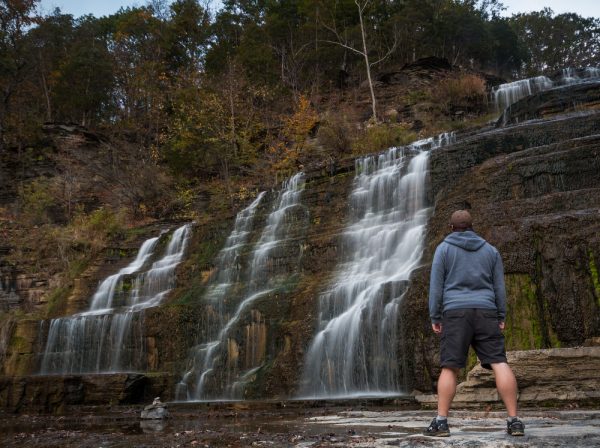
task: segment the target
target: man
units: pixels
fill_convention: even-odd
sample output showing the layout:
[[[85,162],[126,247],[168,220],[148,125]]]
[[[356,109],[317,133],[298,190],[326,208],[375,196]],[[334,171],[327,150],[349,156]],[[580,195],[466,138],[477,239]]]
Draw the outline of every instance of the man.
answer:
[[[457,376],[460,369],[466,366],[469,345],[473,347],[483,367],[494,371],[497,390],[507,409],[507,432],[514,436],[523,436],[524,426],[517,416],[517,385],[515,377],[506,359],[503,332],[505,325],[505,291],[503,266],[499,251],[473,231],[471,215],[465,209],[452,213],[450,225],[452,231],[436,249],[431,270],[429,308],[433,331],[441,337],[440,354],[442,371],[438,380],[438,414],[424,433],[433,436],[450,436],[447,419],[449,410],[456,391]]]

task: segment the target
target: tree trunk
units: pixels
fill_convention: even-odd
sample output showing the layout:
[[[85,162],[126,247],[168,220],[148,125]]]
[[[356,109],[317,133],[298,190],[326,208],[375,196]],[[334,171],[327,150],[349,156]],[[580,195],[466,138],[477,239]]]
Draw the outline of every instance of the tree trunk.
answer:
[[[231,132],[230,137],[230,142],[232,146],[233,155],[236,160],[238,156],[237,150],[236,135],[236,126],[235,107],[234,100],[233,83],[234,75],[232,71],[233,69],[230,60],[229,67],[229,81],[228,92],[229,96],[230,116],[230,128]]]
[[[46,113],[46,117],[47,121],[51,122],[52,120],[52,115],[50,98],[46,79],[45,75],[42,73],[41,75],[43,88],[45,97],[47,110]]]
[[[40,51],[38,55],[40,70],[40,75],[45,98],[46,102],[46,121],[51,122],[52,120],[52,115],[51,104],[48,86],[46,77],[44,73],[44,68],[43,59]]]
[[[377,122],[376,101],[371,74],[367,48],[366,41],[366,34],[363,21],[363,16],[362,12],[363,10],[357,0],[354,1],[357,6],[359,14],[360,25],[363,47],[363,53],[366,67],[368,82],[370,90],[372,103],[372,119]]]
[[[221,159],[222,175],[225,181],[228,199],[230,205],[233,210],[234,205],[232,192],[229,173],[229,165],[226,154]]]

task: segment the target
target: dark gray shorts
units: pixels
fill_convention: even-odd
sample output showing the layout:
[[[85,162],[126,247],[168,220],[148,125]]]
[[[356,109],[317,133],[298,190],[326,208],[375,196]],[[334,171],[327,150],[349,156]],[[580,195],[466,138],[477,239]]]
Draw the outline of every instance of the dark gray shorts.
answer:
[[[443,312],[442,323],[441,348],[441,367],[464,368],[467,360],[469,345],[473,347],[483,367],[491,370],[490,364],[495,363],[507,362],[505,350],[504,336],[499,328],[499,322],[496,310],[482,309],[456,309]]]

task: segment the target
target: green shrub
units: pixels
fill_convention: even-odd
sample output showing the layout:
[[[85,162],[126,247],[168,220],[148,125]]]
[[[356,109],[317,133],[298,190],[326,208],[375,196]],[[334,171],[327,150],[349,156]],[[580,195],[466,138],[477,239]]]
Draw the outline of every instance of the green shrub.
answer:
[[[22,205],[21,210],[22,216],[25,221],[33,225],[41,225],[49,222],[49,217],[48,213],[51,207],[55,206],[55,200],[52,191],[51,180],[42,178],[30,182],[23,185],[20,194],[20,201]]]
[[[327,149],[331,149],[339,153],[349,152],[351,149],[351,145],[352,137],[355,132],[345,116],[342,114],[328,114],[321,122],[317,134],[317,141]]]
[[[108,207],[103,206],[86,215],[81,209],[77,210],[72,224],[72,228],[75,239],[78,239],[80,243],[91,245],[93,247],[101,247],[108,239],[124,238],[126,234],[124,213],[114,211]]]
[[[352,145],[352,152],[357,155],[378,152],[393,146],[399,146],[406,145],[417,139],[417,135],[410,130],[408,126],[404,124],[379,124],[368,127],[358,138]]]
[[[66,286],[61,286],[56,288],[49,294],[47,303],[46,314],[47,318],[52,318],[60,315],[64,313],[66,309],[67,305],[67,300],[73,288]]]

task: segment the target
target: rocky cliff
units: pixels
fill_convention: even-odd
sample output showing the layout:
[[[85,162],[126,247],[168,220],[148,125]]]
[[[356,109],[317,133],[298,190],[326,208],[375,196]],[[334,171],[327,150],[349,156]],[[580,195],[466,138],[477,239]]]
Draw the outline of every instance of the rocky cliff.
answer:
[[[573,112],[571,103],[562,108],[553,104],[551,114],[543,101],[547,93],[538,94],[538,101],[512,108],[520,124],[503,127],[488,127],[459,135],[457,143],[434,151],[430,157],[429,200],[433,208],[428,224],[422,266],[413,272],[398,324],[402,338],[397,350],[401,357],[404,389],[430,390],[438,375],[437,360],[438,341],[430,329],[427,307],[428,270],[434,248],[447,233],[447,219],[456,208],[469,208],[474,216],[476,231],[497,247],[504,258],[508,294],[507,341],[509,350],[575,346],[600,334],[600,283],[598,279],[600,210],[600,137],[597,133],[600,117],[593,94],[590,106]],[[349,194],[354,176],[354,161],[349,160],[308,170],[302,200],[308,220],[298,221],[299,231],[273,258],[278,270],[292,273],[286,286],[276,294],[255,302],[236,322],[220,365],[223,372],[241,372],[260,364],[248,379],[244,398],[293,396],[297,391],[305,353],[316,328],[318,298],[331,280],[341,249],[341,233],[348,218]],[[164,305],[145,311],[147,370],[145,378],[134,380],[123,375],[109,379],[115,402],[133,402],[160,390],[164,399],[174,398],[175,386],[186,368],[189,352],[203,337],[204,325],[212,310],[201,300],[214,272],[216,256],[233,225],[234,215],[200,222],[190,243],[188,258],[178,269],[178,285]],[[68,381],[78,391],[76,397],[60,388],[43,386],[44,379],[27,380],[26,375],[36,372],[35,352],[40,350],[39,317],[5,324],[0,335],[5,346],[3,372],[10,377],[0,382],[1,403],[17,410],[31,405],[50,410],[60,407],[60,396],[71,397],[69,403],[86,403],[84,389],[94,396],[95,381],[83,376]],[[78,278],[81,292],[67,302],[80,305],[62,308],[63,315],[81,309],[98,275]],[[259,213],[263,221],[275,196],[273,192]],[[258,240],[260,232],[256,227],[250,239]],[[522,117],[545,117],[524,123]],[[54,395],[52,399],[43,398],[45,391]],[[576,96],[582,87],[573,86]],[[560,94],[569,96],[568,87]],[[51,376],[45,381],[56,382]]]
[[[438,374],[436,361],[438,342],[430,330],[426,300],[430,261],[435,247],[446,236],[448,218],[454,209],[469,208],[474,217],[476,231],[498,248],[503,256],[508,295],[507,336],[508,350],[529,349],[579,345],[600,332],[600,310],[598,274],[600,215],[600,137],[597,133],[600,117],[596,110],[560,115],[556,109],[553,117],[506,127],[501,127],[465,136],[456,145],[438,150],[431,158],[431,195],[436,207],[428,225],[427,248],[424,258],[425,265],[415,273],[405,303],[405,311],[402,326],[406,353],[414,373],[412,386],[422,390],[429,390]],[[528,114],[541,117],[545,98],[552,100],[557,92],[538,93]],[[513,107],[519,115],[533,101],[529,98]],[[585,89],[598,89],[598,84],[591,84]],[[569,88],[562,88],[561,94],[564,98]],[[573,103],[565,101],[564,108],[570,108]],[[575,93],[582,87],[574,86]]]

